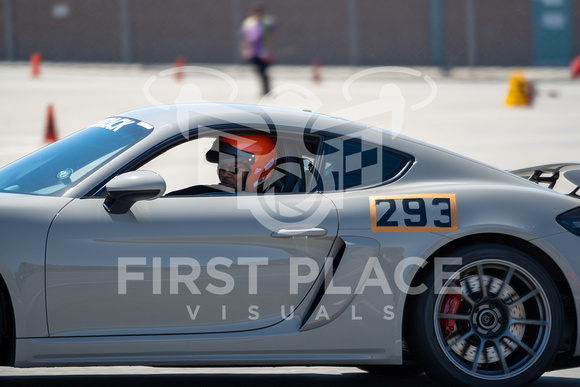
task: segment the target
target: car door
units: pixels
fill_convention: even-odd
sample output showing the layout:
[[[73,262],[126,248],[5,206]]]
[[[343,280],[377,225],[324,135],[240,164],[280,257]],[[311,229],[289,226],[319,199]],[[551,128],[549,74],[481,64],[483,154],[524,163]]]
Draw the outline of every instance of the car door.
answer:
[[[337,212],[331,201],[320,194],[164,197],[151,201],[137,202],[126,214],[112,215],[103,208],[103,198],[75,199],[59,213],[49,231],[46,257],[47,311],[50,336],[82,336],[220,332],[259,329],[279,322],[305,298],[335,239],[338,225]]]

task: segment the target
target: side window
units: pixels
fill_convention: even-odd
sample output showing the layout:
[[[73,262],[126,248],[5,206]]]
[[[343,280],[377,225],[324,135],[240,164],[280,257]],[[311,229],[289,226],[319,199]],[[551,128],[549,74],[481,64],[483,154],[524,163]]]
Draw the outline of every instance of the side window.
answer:
[[[180,144],[151,160],[139,168],[139,170],[150,170],[156,172],[163,177],[166,182],[167,186],[166,192],[169,193],[186,187],[204,184],[216,184],[219,182],[216,164],[209,163],[205,157],[206,153],[212,146],[214,138],[199,138]]]
[[[259,166],[258,153],[247,163],[233,163],[234,159],[228,160],[228,148],[221,149],[221,139],[226,138],[238,140],[246,134],[233,132],[219,132],[215,131],[210,136],[198,138],[182,143],[168,150],[141,166],[139,170],[153,170],[163,177],[167,185],[166,196],[180,195],[191,196],[195,195],[252,194],[280,194],[313,192],[317,187],[313,174],[315,157],[320,140],[318,136],[303,137],[303,133],[278,131],[276,138],[271,137],[274,148],[263,157],[267,163]],[[248,167],[249,171],[243,183],[239,182],[235,185],[244,187],[241,189],[223,186],[229,182],[223,177],[234,171],[222,172],[226,165],[230,167]],[[210,150],[215,151],[217,137],[220,141],[217,157],[221,160],[208,161],[206,156]],[[260,171],[270,167],[272,161],[273,167],[270,172],[264,175],[263,180],[251,180],[251,175],[259,176]],[[254,133],[247,136],[256,136]]]
[[[320,166],[319,190],[325,192],[351,190],[387,183],[401,175],[410,165],[412,161],[412,156],[390,149],[367,144],[355,139],[329,138],[324,141],[322,153],[322,160]]]

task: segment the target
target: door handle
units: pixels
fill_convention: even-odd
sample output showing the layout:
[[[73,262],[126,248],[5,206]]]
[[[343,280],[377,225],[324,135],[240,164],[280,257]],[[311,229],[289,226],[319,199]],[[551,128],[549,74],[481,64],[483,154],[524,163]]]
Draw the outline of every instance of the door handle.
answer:
[[[322,227],[313,227],[311,228],[302,228],[292,229],[288,228],[288,229],[283,228],[273,232],[271,236],[275,238],[281,238],[304,237],[321,237],[327,235],[327,230]]]

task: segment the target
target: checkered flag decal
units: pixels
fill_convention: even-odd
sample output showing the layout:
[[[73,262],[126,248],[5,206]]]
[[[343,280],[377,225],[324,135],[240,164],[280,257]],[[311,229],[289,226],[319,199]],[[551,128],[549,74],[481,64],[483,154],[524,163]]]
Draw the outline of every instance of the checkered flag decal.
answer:
[[[376,148],[367,146],[357,141],[345,141],[343,144],[343,164],[344,168],[343,175],[343,188],[346,189],[362,185],[363,181],[374,180],[371,176],[382,176],[382,172],[378,158],[378,151]]]

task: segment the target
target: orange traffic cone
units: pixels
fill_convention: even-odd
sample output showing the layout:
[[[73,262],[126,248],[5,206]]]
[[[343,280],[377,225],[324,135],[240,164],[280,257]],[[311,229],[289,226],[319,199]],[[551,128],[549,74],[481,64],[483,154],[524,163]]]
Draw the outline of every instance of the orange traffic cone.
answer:
[[[53,105],[49,103],[48,107],[47,116],[46,128],[44,141],[47,145],[48,144],[55,142],[57,139],[56,131],[54,122],[54,118]]]
[[[320,68],[321,70],[322,63],[320,60],[316,59],[312,62],[312,82],[318,85],[321,81],[321,73]]]
[[[32,78],[36,78],[38,77],[40,73],[41,53],[39,52],[35,52],[30,56],[31,74]]]
[[[571,74],[571,78],[575,78],[580,76],[580,55],[577,55],[572,61],[570,65]]]
[[[174,62],[175,76],[175,80],[178,82],[182,80],[183,76],[183,67],[185,64],[185,58],[182,56],[178,56],[180,57],[175,58]]]
[[[508,106],[514,106],[529,105],[531,101],[530,90],[529,84],[521,71],[515,71],[511,73],[508,84],[508,93],[505,100],[505,104]]]

